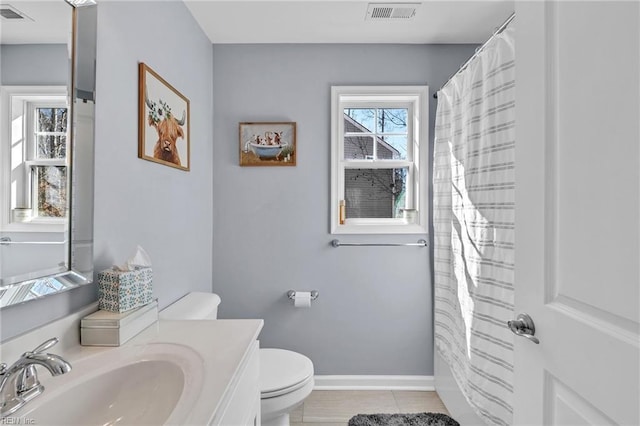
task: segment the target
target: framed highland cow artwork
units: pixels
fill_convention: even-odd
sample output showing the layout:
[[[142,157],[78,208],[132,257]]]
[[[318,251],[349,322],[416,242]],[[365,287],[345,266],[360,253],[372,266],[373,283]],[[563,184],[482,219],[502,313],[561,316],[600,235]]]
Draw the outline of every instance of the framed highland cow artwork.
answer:
[[[144,63],[139,63],[139,142],[138,157],[144,159],[187,171],[190,171],[190,105],[189,100]]]
[[[246,122],[244,123],[239,123],[239,144],[240,150],[239,157],[241,166],[296,166],[296,122]]]

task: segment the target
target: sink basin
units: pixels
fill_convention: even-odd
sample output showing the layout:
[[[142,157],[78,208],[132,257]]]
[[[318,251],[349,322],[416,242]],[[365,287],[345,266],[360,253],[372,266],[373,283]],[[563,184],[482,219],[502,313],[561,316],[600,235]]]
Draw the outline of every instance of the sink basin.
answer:
[[[39,376],[46,389],[43,393],[15,414],[37,425],[144,425],[183,424],[202,389],[203,360],[196,352],[184,345],[157,343],[130,347],[109,349],[75,361],[71,359],[72,371],[62,376],[51,377],[43,370]]]

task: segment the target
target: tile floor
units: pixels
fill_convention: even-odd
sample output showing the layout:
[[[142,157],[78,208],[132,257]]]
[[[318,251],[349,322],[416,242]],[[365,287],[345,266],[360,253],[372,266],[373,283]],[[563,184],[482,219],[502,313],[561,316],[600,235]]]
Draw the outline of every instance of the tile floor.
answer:
[[[449,414],[436,392],[418,391],[313,391],[303,404],[291,413],[290,420],[292,426],[345,426],[350,418],[357,414],[390,413],[435,412]]]

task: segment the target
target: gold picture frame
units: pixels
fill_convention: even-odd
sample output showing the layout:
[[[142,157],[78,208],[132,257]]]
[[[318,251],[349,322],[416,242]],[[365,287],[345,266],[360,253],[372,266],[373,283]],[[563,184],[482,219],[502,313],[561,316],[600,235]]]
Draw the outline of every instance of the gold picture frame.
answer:
[[[139,63],[139,138],[138,157],[144,159],[187,171],[190,171],[190,104],[189,100],[159,75],[144,63]]]
[[[295,166],[297,154],[296,139],[296,122],[243,122],[239,124],[239,160],[240,166]]]

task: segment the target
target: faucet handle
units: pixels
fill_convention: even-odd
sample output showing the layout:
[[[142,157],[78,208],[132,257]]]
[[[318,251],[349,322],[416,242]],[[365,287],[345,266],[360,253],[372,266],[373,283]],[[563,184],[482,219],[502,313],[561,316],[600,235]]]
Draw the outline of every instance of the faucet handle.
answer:
[[[4,375],[6,372],[8,368],[7,364],[5,363],[1,363],[0,366],[0,375]]]
[[[57,337],[52,337],[54,338],[49,339],[41,344],[29,353],[40,353],[45,351],[57,344],[59,341]]]

